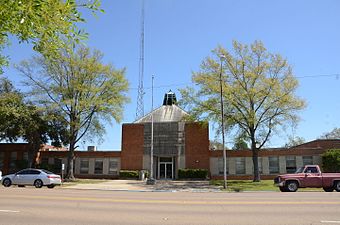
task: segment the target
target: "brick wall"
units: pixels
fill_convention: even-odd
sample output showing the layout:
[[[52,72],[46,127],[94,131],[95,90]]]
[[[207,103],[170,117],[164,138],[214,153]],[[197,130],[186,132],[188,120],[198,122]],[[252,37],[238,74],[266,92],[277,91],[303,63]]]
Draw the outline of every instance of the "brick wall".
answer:
[[[121,164],[121,168],[122,170],[126,169],[133,170],[142,170],[143,168],[143,164],[144,142],[144,125],[142,124],[123,124],[122,129],[122,141]]]
[[[290,149],[272,150],[268,150],[264,149],[259,151],[259,157],[270,156],[276,156],[297,155],[319,155],[325,152],[328,149],[314,148],[293,148],[295,149]],[[252,157],[252,151],[250,150],[236,150],[238,151],[231,150],[227,150],[227,157]],[[223,155],[223,151],[219,150],[215,150],[213,151],[209,151],[210,158],[211,157],[222,157]]]
[[[122,152],[118,151],[75,151],[75,157],[92,158],[99,158],[116,157],[120,157]],[[60,152],[54,151],[43,151],[45,152],[40,152],[40,157],[43,158],[67,158],[68,156],[68,151],[58,151]]]
[[[0,152],[3,152],[3,157],[4,155],[3,162],[3,166],[0,170],[2,170],[3,174],[7,174],[11,171],[9,171],[11,155],[12,152],[16,152],[16,160],[22,160],[24,152],[27,152],[28,148],[28,144],[24,143],[0,143]]]
[[[209,169],[210,165],[209,152],[209,134],[208,125],[202,125],[199,123],[186,123],[185,126],[185,167],[189,169]]]

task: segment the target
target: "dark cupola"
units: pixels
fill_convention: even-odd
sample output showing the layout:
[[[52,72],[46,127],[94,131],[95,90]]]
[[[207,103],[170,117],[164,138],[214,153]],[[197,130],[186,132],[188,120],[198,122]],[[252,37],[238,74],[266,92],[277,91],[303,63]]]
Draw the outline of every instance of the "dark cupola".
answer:
[[[170,90],[169,92],[165,94],[163,102],[163,105],[173,105],[177,103],[175,102],[177,102],[175,93],[174,93]]]

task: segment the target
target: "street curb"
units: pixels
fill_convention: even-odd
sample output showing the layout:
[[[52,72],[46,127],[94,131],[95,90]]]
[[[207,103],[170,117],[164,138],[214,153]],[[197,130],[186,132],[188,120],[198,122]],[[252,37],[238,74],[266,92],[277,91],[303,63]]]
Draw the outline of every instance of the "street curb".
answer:
[[[173,190],[145,190],[139,189],[135,190],[127,189],[112,189],[96,188],[73,188],[65,187],[61,187],[61,189],[76,190],[85,190],[83,191],[89,190],[106,191],[112,191],[123,192],[121,191],[128,192],[177,192],[179,191]]]
[[[139,189],[135,190],[127,189],[113,189],[95,188],[78,188],[62,187],[59,189],[77,190],[88,190],[107,191],[115,191],[120,192],[124,191],[125,192],[173,192],[171,193],[179,192],[183,192],[200,193],[223,193],[223,191],[219,190],[194,190],[190,189],[178,190],[147,190]]]

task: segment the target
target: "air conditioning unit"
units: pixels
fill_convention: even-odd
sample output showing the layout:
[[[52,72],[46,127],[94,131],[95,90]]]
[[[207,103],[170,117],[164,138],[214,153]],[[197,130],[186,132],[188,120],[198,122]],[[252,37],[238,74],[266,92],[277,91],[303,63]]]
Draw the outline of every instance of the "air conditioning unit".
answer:
[[[92,152],[96,151],[96,146],[88,146],[87,150]]]

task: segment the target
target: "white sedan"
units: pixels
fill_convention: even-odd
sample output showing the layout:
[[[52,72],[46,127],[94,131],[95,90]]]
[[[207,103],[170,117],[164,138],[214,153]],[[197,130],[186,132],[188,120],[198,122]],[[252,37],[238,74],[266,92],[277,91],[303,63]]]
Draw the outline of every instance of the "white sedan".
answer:
[[[12,185],[18,185],[19,187],[23,187],[26,185],[32,185],[36,187],[37,188],[41,188],[42,186],[46,186],[49,188],[53,188],[57,185],[61,185],[61,177],[49,171],[41,169],[33,169],[29,168],[31,169],[25,169],[18,172],[14,174],[10,174],[5,176],[3,176],[2,182],[3,186],[8,187]]]

